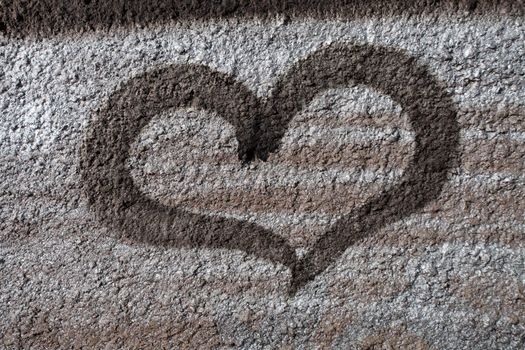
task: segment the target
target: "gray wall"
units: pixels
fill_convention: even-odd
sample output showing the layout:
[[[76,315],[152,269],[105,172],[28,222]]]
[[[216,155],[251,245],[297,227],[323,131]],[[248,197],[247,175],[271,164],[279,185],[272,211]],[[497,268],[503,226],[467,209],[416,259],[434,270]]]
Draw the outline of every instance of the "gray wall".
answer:
[[[371,2],[370,16],[346,16],[342,9],[294,9],[272,12],[270,16],[229,13],[227,17],[128,21],[111,28],[93,20],[91,32],[59,11],[63,29],[36,15],[16,25],[16,10],[3,11],[5,33],[0,39],[0,347],[8,349],[101,348],[209,348],[522,349],[525,344],[524,246],[525,222],[525,23],[519,13],[487,5],[441,3],[442,8],[403,9],[399,2],[378,13],[384,2]],[[363,57],[362,65],[385,64],[366,73],[378,83],[328,87],[296,108],[277,149],[267,159],[241,163],[238,150],[244,144],[228,113],[219,114],[198,98],[164,108],[155,94],[189,94],[218,83],[217,77],[228,76],[226,88],[243,85],[251,99],[224,101],[233,112],[260,102],[268,108],[287,111],[287,99],[279,99],[279,84],[293,78],[299,64],[321,50],[335,45],[372,48],[397,54],[392,61]],[[146,115],[150,118],[127,140],[128,124],[107,124],[107,129],[122,127],[115,137],[126,144],[125,167],[141,200],[110,199],[99,182],[94,188],[87,179],[118,167],[100,121],[117,105],[115,116]],[[450,154],[426,152],[425,157],[442,157],[422,172],[413,192],[371,207],[383,212],[357,223],[351,216],[383,193],[395,193],[415,166],[413,157],[430,137],[448,143]],[[307,257],[322,235],[327,236],[336,226],[339,240],[318,254],[330,264],[306,266],[315,272],[295,294],[289,291],[297,260]],[[403,96],[423,96],[441,94],[444,100],[412,101],[423,110],[435,111],[449,104],[454,111],[454,125],[428,120],[428,138],[411,116]],[[179,77],[150,73],[188,64],[208,67],[212,78],[185,77],[185,86],[172,83]],[[144,215],[133,209],[141,201],[156,203],[174,218],[163,222],[164,214]],[[279,259],[280,251],[260,237],[266,233],[298,258]],[[432,78],[432,84],[400,75],[406,70]],[[108,161],[98,167],[84,160],[96,151],[107,152],[93,159]],[[164,81],[157,90],[142,86],[143,80]],[[396,90],[388,79],[398,77],[405,85]],[[299,92],[311,85],[306,74]],[[366,14],[366,5],[360,4],[355,13]],[[457,133],[457,143],[450,142],[450,132]],[[364,235],[350,237],[354,228]],[[151,100],[147,108],[135,107]]]

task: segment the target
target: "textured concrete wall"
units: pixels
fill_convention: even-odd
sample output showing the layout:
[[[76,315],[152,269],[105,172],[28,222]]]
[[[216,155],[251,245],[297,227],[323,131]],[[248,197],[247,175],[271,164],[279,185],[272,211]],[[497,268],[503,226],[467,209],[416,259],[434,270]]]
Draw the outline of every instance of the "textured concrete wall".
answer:
[[[521,349],[525,347],[525,20],[521,2],[443,1],[430,6],[416,1],[329,2],[227,1],[218,5],[195,2],[40,1],[4,1],[0,13],[0,305],[0,348],[13,349],[303,348],[340,349]]]

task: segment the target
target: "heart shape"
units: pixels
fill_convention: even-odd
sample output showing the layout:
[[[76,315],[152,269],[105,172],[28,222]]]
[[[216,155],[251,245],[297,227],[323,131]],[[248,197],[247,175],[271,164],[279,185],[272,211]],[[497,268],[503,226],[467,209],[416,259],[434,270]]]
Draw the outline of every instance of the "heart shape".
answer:
[[[452,99],[440,82],[412,57],[404,52],[371,45],[351,45],[334,44],[319,50],[296,64],[277,83],[270,98],[261,100],[242,84],[230,76],[201,65],[175,65],[151,71],[131,79],[114,93],[89,127],[81,152],[81,174],[89,202],[100,221],[128,238],[157,245],[235,249],[288,266],[292,272],[290,293],[294,293],[335,261],[350,245],[369,236],[384,226],[413,213],[438,196],[447,178],[448,171],[458,163],[459,128]],[[415,135],[415,150],[401,179],[395,186],[372,197],[364,204],[342,217],[321,236],[306,255],[299,259],[285,239],[253,223],[191,213],[181,208],[166,206],[145,196],[134,183],[126,162],[130,154],[130,146],[153,117],[169,109],[193,107],[214,112],[233,125],[239,146],[237,151],[240,161],[247,163],[257,158],[266,160],[271,153],[276,152],[292,118],[318,94],[327,89],[346,87],[359,84],[370,87],[390,97],[402,107],[410,122]]]

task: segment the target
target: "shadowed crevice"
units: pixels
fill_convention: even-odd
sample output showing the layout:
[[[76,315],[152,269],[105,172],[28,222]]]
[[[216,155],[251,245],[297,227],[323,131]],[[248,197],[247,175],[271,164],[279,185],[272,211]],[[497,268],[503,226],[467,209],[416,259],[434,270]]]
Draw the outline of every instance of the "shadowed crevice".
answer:
[[[59,34],[142,26],[153,24],[166,24],[179,21],[255,17],[264,19],[279,16],[287,18],[345,19],[378,18],[403,15],[412,16],[421,16],[441,14],[459,14],[520,16],[524,16],[525,6],[522,1],[502,0],[498,1],[484,0],[442,0],[432,1],[410,0],[234,0],[219,1],[199,0],[159,0],[153,1],[139,0],[12,0],[3,2],[0,8],[0,32],[15,36],[46,36]]]

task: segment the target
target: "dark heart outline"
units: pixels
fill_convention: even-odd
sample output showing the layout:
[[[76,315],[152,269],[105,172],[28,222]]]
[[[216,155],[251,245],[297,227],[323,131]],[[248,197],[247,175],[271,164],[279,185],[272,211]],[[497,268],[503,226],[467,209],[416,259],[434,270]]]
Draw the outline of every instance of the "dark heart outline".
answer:
[[[438,197],[447,178],[448,170],[458,164],[459,128],[453,101],[441,83],[410,55],[401,51],[370,45],[352,45],[333,44],[300,61],[279,80],[270,98],[261,101],[246,87],[229,76],[200,65],[174,65],[152,71],[131,79],[112,94],[106,107],[101,110],[89,128],[81,153],[81,174],[90,204],[101,221],[125,237],[147,243],[177,247],[201,247],[235,249],[288,266],[292,272],[290,292],[294,293],[335,261],[352,244],[376,232],[382,227],[412,213]],[[276,151],[291,119],[319,93],[327,88],[348,87],[358,84],[368,86],[389,96],[402,106],[411,123],[415,136],[415,151],[401,180],[393,187],[375,196],[364,205],[353,210],[342,218],[321,236],[304,258],[298,260],[294,251],[283,238],[257,225],[232,219],[210,217],[163,205],[146,197],[134,184],[129,170],[126,166],[130,145],[154,116],[165,110],[190,106],[215,112],[234,126],[239,144],[239,158],[245,162],[257,157],[265,160],[269,153]]]

